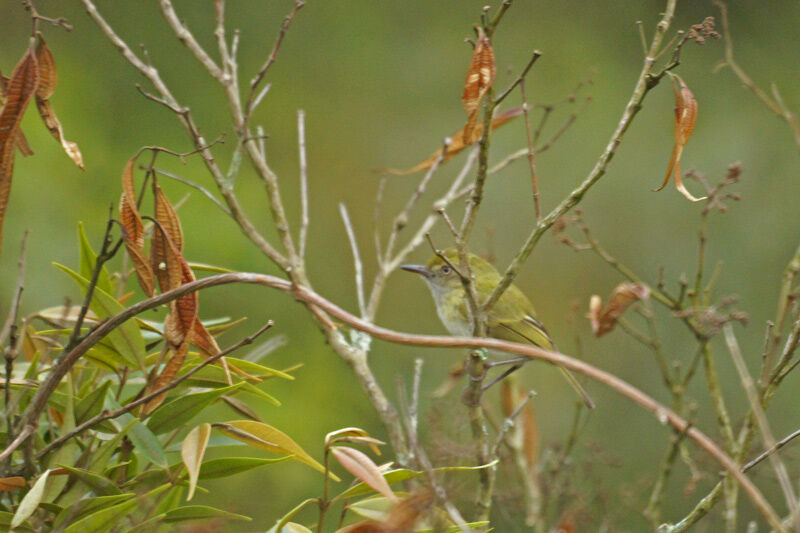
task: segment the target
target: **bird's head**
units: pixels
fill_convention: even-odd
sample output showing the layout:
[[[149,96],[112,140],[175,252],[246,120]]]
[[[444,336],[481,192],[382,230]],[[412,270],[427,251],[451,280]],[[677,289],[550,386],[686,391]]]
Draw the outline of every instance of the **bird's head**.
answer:
[[[424,265],[412,264],[402,265],[401,269],[418,274],[427,282],[434,294],[464,290],[461,280],[455,269],[459,268],[460,261],[457,250],[453,247],[443,251],[441,255],[435,255]],[[488,284],[496,285],[499,281],[499,274],[493,266],[475,254],[468,254],[469,266],[472,275],[480,292],[485,284],[490,292],[491,290]]]

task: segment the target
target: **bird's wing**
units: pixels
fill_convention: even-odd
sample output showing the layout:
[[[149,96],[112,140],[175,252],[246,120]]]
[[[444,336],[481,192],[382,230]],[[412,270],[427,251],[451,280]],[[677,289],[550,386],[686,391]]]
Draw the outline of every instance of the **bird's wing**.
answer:
[[[554,349],[554,344],[548,333],[542,324],[533,317],[526,315],[523,319],[511,321],[495,321],[489,320],[489,336],[504,340],[523,343],[529,343],[547,349]]]

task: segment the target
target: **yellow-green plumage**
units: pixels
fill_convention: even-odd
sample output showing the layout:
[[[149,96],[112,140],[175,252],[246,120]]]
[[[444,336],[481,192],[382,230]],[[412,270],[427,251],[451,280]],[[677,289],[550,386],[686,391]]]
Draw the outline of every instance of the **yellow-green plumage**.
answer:
[[[436,255],[424,266],[419,265],[403,265],[404,269],[420,274],[424,277],[432,293],[440,319],[451,334],[458,336],[470,336],[472,332],[467,301],[461,280],[452,267],[459,268],[459,257],[456,249],[449,249],[442,252],[447,261]],[[502,295],[498,301],[490,310],[487,317],[487,335],[492,338],[526,344],[532,344],[548,350],[556,350],[555,345],[543,325],[535,317],[535,311],[530,301],[513,283]],[[478,298],[480,303],[486,300],[502,278],[498,271],[488,262],[473,254],[468,254],[469,265]],[[574,377],[566,369],[559,367],[569,382],[583,398],[586,404],[592,408],[593,402]]]

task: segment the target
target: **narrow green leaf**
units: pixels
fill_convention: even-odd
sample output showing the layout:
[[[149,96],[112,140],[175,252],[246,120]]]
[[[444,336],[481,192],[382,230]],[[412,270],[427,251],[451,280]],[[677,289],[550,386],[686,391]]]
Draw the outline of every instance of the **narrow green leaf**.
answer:
[[[147,426],[154,434],[158,435],[174,429],[188,422],[208,406],[225,394],[232,392],[245,384],[241,382],[228,387],[201,392],[182,396],[160,406],[148,417]]]
[[[128,424],[133,420],[137,420],[129,430],[128,437],[139,453],[146,459],[154,464],[166,469],[168,465],[165,452],[161,443],[149,428],[140,422],[128,412],[118,417],[119,423]],[[106,404],[115,409],[119,409],[120,405],[111,396],[107,396]]]
[[[196,270],[212,272],[217,273],[230,273],[235,271],[226,268],[202,263],[193,262],[189,262],[189,265],[192,270]]]
[[[75,428],[75,414],[72,377],[68,375],[61,389],[65,392],[65,398],[62,422],[61,431],[65,433],[70,431]],[[79,452],[79,447],[76,439],[70,439],[50,454],[44,464],[50,468],[57,463],[73,464]],[[54,502],[57,497],[62,493],[67,484],[67,478],[62,475],[50,480],[42,501],[47,502]]]
[[[133,511],[140,505],[140,501],[152,501],[159,494],[172,486],[169,484],[165,484],[134,499],[125,501],[121,503],[108,507],[103,508],[85,516],[79,520],[72,522],[64,531],[64,533],[102,533],[111,530],[120,520],[124,518]]]
[[[60,531],[70,523],[96,511],[121,503],[135,497],[134,493],[119,494],[106,496],[100,496],[83,499],[70,506],[65,508],[57,515],[53,524],[53,532],[56,533]]]
[[[127,364],[133,368],[144,369],[145,344],[136,320],[129,319],[110,333],[108,337],[113,346],[125,360]],[[90,307],[99,318],[108,318],[120,313],[125,309],[113,296],[99,287],[95,287],[94,294]],[[89,280],[65,266],[54,262],[55,266],[65,272],[77,282],[85,292],[89,288]]]
[[[78,232],[80,251],[80,275],[90,281],[97,259],[97,255],[92,248],[86,235],[83,223],[79,221],[78,228]],[[111,282],[109,273],[105,266],[103,266],[98,276],[97,287],[98,287],[110,294],[114,292]]]
[[[11,531],[11,523],[13,519],[14,515],[12,513],[4,511],[0,511],[0,530],[7,531]],[[18,525],[15,529],[15,531],[21,531],[32,532],[36,531],[27,521]]]
[[[12,529],[24,523],[34,512],[41,502],[44,495],[47,481],[51,470],[48,469],[39,477],[33,486],[24,497],[21,501],[12,519],[11,524]]]
[[[214,508],[209,506],[196,505],[180,507],[167,512],[164,521],[168,523],[175,522],[216,518],[222,518],[232,520],[237,520],[252,521],[250,517]]]
[[[78,424],[82,423],[100,413],[104,404],[106,394],[111,384],[111,379],[104,381],[101,386],[96,388],[87,394],[84,398],[80,400],[75,408],[75,419]]]
[[[214,459],[205,462],[200,470],[199,479],[213,479],[227,477],[233,475],[266,465],[273,464],[285,461],[291,458],[290,456],[283,456],[285,457],[273,458],[231,457]]]
[[[321,472],[325,473],[325,468],[313,458],[285,433],[267,424],[249,420],[238,420],[225,423],[216,423],[212,426],[234,439],[242,441],[251,446],[268,450],[277,453],[292,455],[293,459],[301,462]],[[329,472],[332,479],[339,481],[338,477]]]
[[[305,500],[292,509],[276,522],[274,526],[267,531],[267,533],[284,533],[286,527],[294,516],[305,507],[310,504],[315,504],[319,501],[315,498],[310,498]]]
[[[71,475],[75,477],[87,485],[97,494],[103,496],[114,495],[118,495],[123,492],[112,482],[100,475],[86,470],[65,465],[59,464],[58,466],[69,471]]]
[[[211,427],[207,422],[192,429],[183,441],[181,455],[183,462],[186,467],[189,477],[189,491],[187,497],[187,501],[192,499],[197,483],[202,462],[210,434]]]

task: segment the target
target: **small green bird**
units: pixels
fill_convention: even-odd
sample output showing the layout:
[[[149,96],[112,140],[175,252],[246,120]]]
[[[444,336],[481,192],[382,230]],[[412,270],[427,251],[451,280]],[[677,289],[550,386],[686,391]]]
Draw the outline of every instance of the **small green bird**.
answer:
[[[439,318],[450,334],[456,336],[472,336],[472,328],[465,291],[460,278],[453,268],[459,264],[458,252],[453,247],[442,252],[447,261],[436,255],[425,265],[402,265],[401,269],[421,275],[426,282],[433,296]],[[489,312],[487,319],[487,336],[496,339],[534,345],[549,350],[556,350],[555,344],[540,321],[535,318],[535,312],[530,300],[512,283]],[[478,299],[484,302],[503,278],[491,264],[474,254],[469,254],[469,266],[473,277]],[[573,375],[565,368],[559,367],[567,380],[581,397],[588,408],[594,408],[594,402]]]

